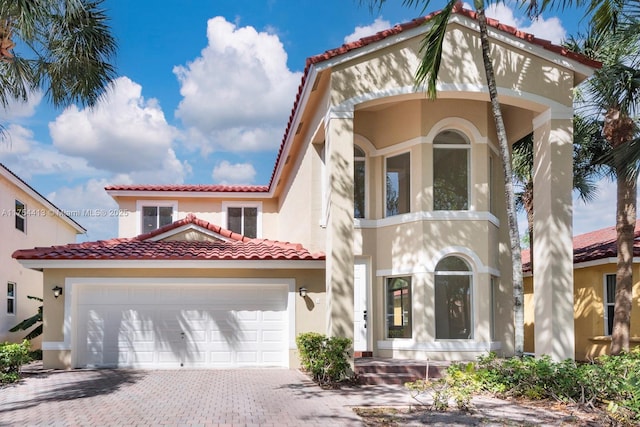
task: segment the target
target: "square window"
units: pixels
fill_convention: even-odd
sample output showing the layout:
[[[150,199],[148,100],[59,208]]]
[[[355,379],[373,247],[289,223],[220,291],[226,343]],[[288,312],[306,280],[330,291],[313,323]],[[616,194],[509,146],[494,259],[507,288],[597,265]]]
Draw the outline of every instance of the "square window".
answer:
[[[251,238],[256,238],[258,234],[258,207],[227,207],[227,229],[231,231],[245,236]]]
[[[170,224],[173,222],[174,206],[142,206],[142,216],[141,233],[147,233]]]

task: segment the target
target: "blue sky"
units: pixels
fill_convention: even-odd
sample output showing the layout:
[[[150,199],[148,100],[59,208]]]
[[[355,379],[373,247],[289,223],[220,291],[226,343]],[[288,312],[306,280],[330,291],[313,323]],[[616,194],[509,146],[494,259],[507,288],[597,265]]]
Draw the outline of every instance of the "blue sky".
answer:
[[[0,146],[0,161],[24,179],[63,210],[80,210],[115,207],[115,203],[102,189],[110,184],[155,183],[177,183],[267,184],[295,97],[306,58],[421,15],[420,10],[403,7],[400,1],[389,0],[385,7],[373,13],[357,0],[294,1],[276,0],[135,0],[106,0],[105,4],[118,45],[116,63],[118,78],[105,99],[93,111],[72,106],[64,110],[53,110],[39,94],[33,94],[28,104],[15,105],[0,114],[0,120],[9,130],[11,142]],[[547,13],[536,22],[531,22],[509,6],[500,5],[487,13],[501,21],[555,42],[578,30],[581,12]],[[607,183],[600,197],[586,208],[580,202],[576,203],[575,233],[579,233],[614,224],[615,193]],[[81,240],[93,240],[114,237],[117,233],[117,218],[74,218],[89,231]],[[433,0],[428,11],[439,9],[444,2]]]

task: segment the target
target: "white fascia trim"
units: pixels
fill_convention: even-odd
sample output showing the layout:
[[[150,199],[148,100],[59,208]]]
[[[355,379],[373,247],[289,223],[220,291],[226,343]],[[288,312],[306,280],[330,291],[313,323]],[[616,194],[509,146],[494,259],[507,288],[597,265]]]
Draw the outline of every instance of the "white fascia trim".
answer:
[[[260,199],[261,198],[267,199],[272,197],[272,191],[266,192],[217,192],[183,191],[161,191],[147,190],[143,191],[131,190],[109,190],[105,191],[113,198],[118,197],[131,197],[140,198],[149,197],[186,198],[224,198],[229,199],[236,198],[241,199],[256,198]]]
[[[373,229],[391,226],[395,226],[408,223],[422,221],[488,221],[497,227],[500,227],[500,222],[498,218],[490,212],[468,211],[422,211],[420,212],[413,212],[375,220],[369,219],[354,219],[354,227],[358,229]]]
[[[604,258],[596,260],[588,261],[574,264],[574,269],[586,268],[595,266],[599,266],[607,264],[613,264],[613,265],[617,264],[617,257],[610,257],[608,258]],[[640,263],[640,257],[634,257],[632,263],[635,264]]]
[[[18,260],[23,267],[37,270],[44,269],[92,269],[99,268],[154,269],[246,269],[251,270],[266,269],[325,269],[325,260],[223,260],[219,261],[195,260],[75,260]]]
[[[53,216],[59,218],[76,230],[76,234],[84,234],[88,231],[69,217],[66,213],[55,206],[48,200],[38,193],[32,188],[17,178],[11,173],[5,172],[9,170],[2,167],[0,167],[0,174],[11,183],[32,198],[42,204],[45,208],[49,210],[48,216]],[[26,206],[28,210],[30,206]]]
[[[309,66],[308,75],[301,93],[300,100],[296,108],[295,108],[293,117],[291,121],[290,132],[286,135],[287,137],[283,144],[282,152],[276,165],[268,195],[271,199],[281,177],[284,165],[284,160],[288,157],[295,135],[295,130],[298,127],[301,120],[302,113],[310,96],[315,81],[318,76],[318,73],[323,69],[319,69],[313,64]]]
[[[418,351],[447,352],[451,351],[482,352],[502,349],[502,342],[496,342],[462,341],[437,341],[429,343],[419,342],[412,340],[382,340],[377,342],[378,349],[391,350],[407,350]]]
[[[187,224],[158,235],[151,238],[150,241],[159,241],[172,236],[179,234],[186,231],[193,230],[206,235],[213,238],[227,242],[231,242],[235,240],[230,239],[212,231],[195,224]]]
[[[545,49],[538,45],[526,41],[498,30],[488,25],[488,33],[489,37],[518,49],[523,50],[549,61],[557,65],[588,76],[593,75],[594,69],[586,65],[579,62]],[[479,27],[477,21],[462,15],[456,14],[452,14],[449,23],[457,23],[475,31],[479,33]]]

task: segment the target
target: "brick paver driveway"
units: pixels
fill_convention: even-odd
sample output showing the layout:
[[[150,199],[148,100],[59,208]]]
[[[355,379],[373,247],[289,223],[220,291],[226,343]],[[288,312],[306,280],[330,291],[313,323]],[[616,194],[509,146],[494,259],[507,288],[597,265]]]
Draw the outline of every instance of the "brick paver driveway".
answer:
[[[170,371],[96,370],[56,371],[27,376],[21,383],[0,388],[0,425],[94,425],[258,425],[289,426],[363,425],[349,406],[351,398],[343,393],[322,390],[297,371],[281,369],[246,369],[242,370],[188,370]]]

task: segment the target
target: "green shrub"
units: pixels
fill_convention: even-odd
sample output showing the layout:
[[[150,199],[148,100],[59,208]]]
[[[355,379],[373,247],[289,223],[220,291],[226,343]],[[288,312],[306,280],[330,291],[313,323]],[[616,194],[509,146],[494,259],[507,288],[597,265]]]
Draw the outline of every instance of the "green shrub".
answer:
[[[30,361],[29,353],[30,351],[30,344],[28,340],[25,340],[19,344],[10,343],[6,342],[0,345],[0,383],[4,384],[17,381],[20,377],[20,370],[22,365]]]
[[[337,337],[327,337],[321,334],[313,332],[299,334],[296,338],[296,342],[299,352],[301,365],[303,369],[311,374],[314,381],[322,385],[334,385],[341,381],[350,378],[350,368],[348,351],[351,345],[351,340],[347,338]]]

